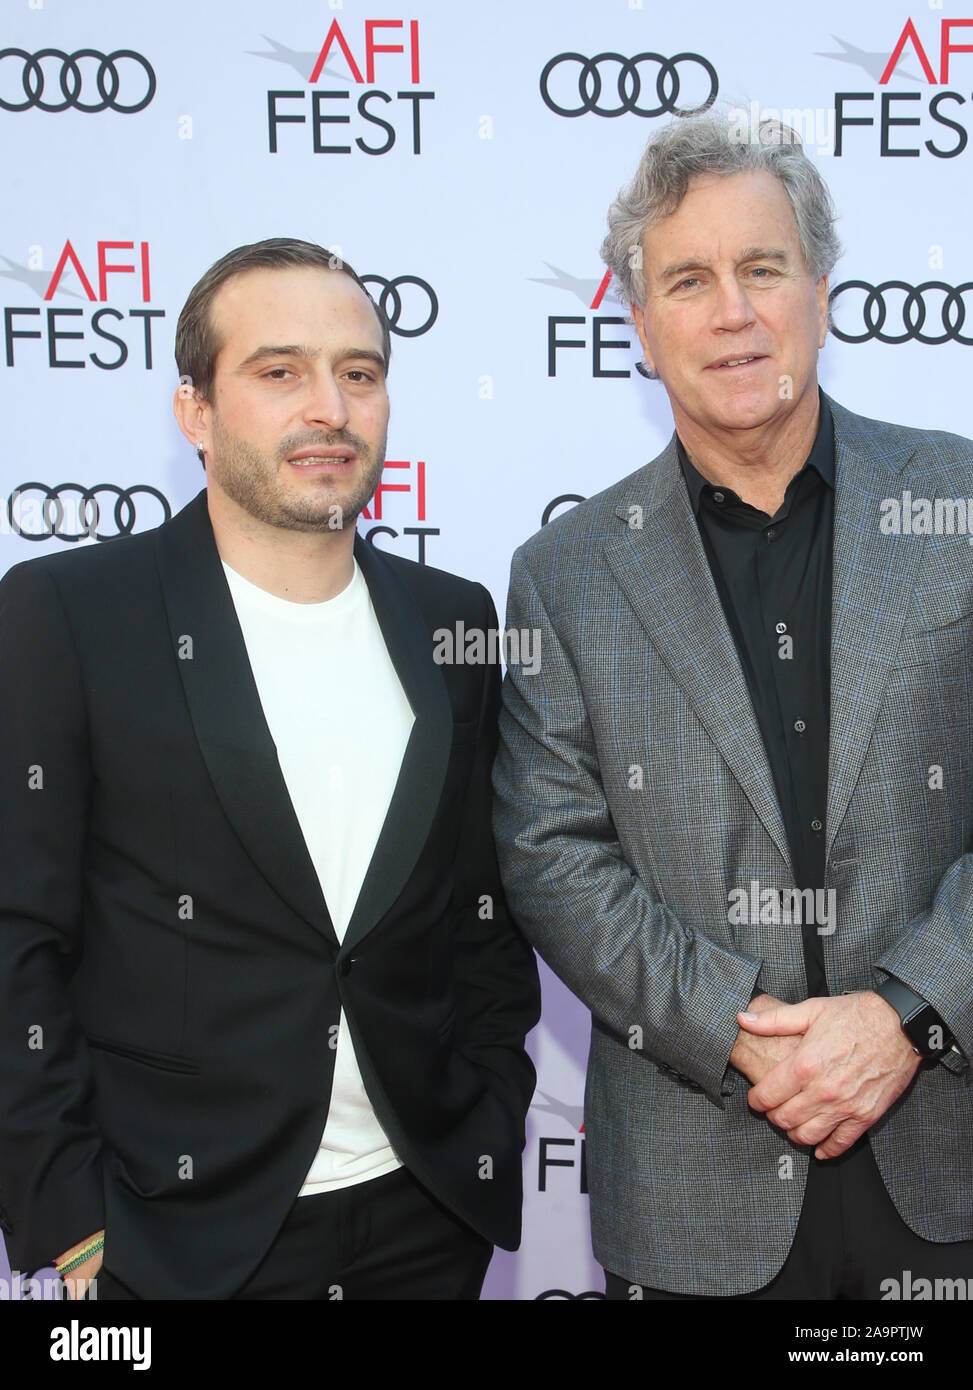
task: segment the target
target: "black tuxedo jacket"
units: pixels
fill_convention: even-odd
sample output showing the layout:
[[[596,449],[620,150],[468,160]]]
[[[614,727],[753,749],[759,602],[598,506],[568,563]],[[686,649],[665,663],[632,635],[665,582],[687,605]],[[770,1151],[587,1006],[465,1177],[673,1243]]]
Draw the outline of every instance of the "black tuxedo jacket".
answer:
[[[0,1214],[12,1266],[31,1272],[104,1225],[104,1266],[143,1298],[227,1298],[245,1284],[277,1233],[314,1157],[328,1112],[339,1011],[345,1008],[367,1094],[399,1157],[436,1197],[491,1241],[511,1250],[519,1244],[524,1120],[536,1078],[522,1043],[540,1013],[536,961],[506,913],[490,826],[490,782],[499,689],[498,667],[435,664],[435,629],[497,626],[492,600],[481,585],[375,550],[356,536],[355,549],[394,665],[416,715],[391,805],[345,936],[340,946],[283,779],[211,528],[204,492],[155,531],[17,564],[0,583]],[[314,690],[294,690],[294,701],[314,701]]]

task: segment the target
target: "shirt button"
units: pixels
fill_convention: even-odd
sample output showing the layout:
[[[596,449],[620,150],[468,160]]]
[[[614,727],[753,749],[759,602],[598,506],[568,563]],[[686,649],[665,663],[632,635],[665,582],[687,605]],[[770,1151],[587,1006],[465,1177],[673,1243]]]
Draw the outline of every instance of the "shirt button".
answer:
[[[794,729],[799,733],[803,733],[806,728],[806,724],[804,720],[799,719],[794,722]]]
[[[723,503],[725,500],[725,494],[720,491],[715,491],[712,495],[715,502],[719,503]]]
[[[775,537],[776,533],[775,528],[771,527],[765,531],[766,540],[771,541]]]
[[[786,623],[782,622],[778,622],[775,629],[778,634],[782,634],[786,633],[787,629]]]
[[[818,819],[813,819],[811,822],[811,829],[816,832],[821,831],[823,827],[823,823]]]

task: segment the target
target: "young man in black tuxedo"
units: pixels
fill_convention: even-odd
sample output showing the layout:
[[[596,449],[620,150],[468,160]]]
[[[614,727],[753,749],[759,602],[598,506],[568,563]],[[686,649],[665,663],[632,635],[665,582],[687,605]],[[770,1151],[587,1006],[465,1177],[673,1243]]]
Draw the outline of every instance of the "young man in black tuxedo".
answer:
[[[352,269],[316,245],[279,239],[231,251],[192,290],[178,324],[176,419],[205,466],[207,488],[159,529],[16,565],[0,584],[0,858],[0,1216],[12,1265],[29,1272],[56,1262],[73,1297],[96,1275],[98,1298],[477,1298],[494,1243],[513,1250],[519,1244],[524,1121],[535,1078],[523,1041],[540,1012],[535,959],[507,916],[490,831],[490,781],[500,679],[496,665],[437,665],[435,631],[498,626],[492,601],[483,586],[370,548],[354,529],[382,474],[388,413],[389,327]]]

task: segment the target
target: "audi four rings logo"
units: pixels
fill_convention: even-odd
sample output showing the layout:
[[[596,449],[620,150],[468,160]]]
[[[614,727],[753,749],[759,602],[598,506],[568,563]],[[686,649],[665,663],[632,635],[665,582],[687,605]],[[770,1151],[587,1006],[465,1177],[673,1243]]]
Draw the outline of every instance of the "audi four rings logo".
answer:
[[[718,77],[711,63],[699,54],[682,52],[669,59],[655,52],[642,52],[629,59],[620,53],[604,52],[590,59],[574,51],[554,56],[545,66],[540,77],[540,93],[547,107],[560,116],[572,118],[588,113],[611,118],[627,113],[648,118],[665,114],[688,115],[707,110],[715,101],[718,91]],[[550,92],[550,79],[561,64],[577,65],[577,93],[581,104],[568,106],[559,105]],[[685,81],[694,67],[701,69],[709,81],[709,92],[705,100],[689,107],[677,105],[681,90],[680,67]],[[619,105],[599,105],[604,80],[608,80],[611,67],[605,73],[605,65],[618,65],[614,75]],[[639,102],[644,82],[652,83],[653,79],[658,106],[640,106]],[[641,71],[642,65],[655,65],[655,70]],[[568,97],[572,94],[566,91],[558,94]]]
[[[93,49],[80,49],[71,54],[54,48],[43,49],[32,55],[21,48],[4,48],[0,53],[0,107],[11,112],[21,112],[34,107],[47,112],[61,112],[71,108],[87,113],[97,113],[109,109],[125,114],[132,114],[142,110],[151,102],[156,90],[156,75],[151,65],[144,56],[132,50],[122,49],[105,54]],[[56,75],[43,67],[46,59],[60,59],[57,83],[61,99],[45,100],[43,96]],[[25,99],[10,100],[11,73],[16,67],[17,59],[20,63],[20,78]],[[85,73],[81,65],[84,60],[96,60],[97,68],[91,73],[91,63],[87,61]]]
[[[862,280],[850,280],[835,286],[828,298],[833,307],[840,295],[855,290],[865,292],[861,307],[864,332],[847,332],[833,323],[832,330],[841,341],[859,344],[874,339],[889,345],[915,341],[928,345],[938,345],[951,341],[973,346],[973,337],[962,333],[968,309],[963,296],[973,288],[973,280],[954,287],[939,281],[928,281],[914,287],[903,281],[889,280],[874,286]],[[939,323],[931,322],[932,332],[924,332],[927,316],[938,314]],[[894,325],[896,331],[886,332],[885,327],[890,314],[900,322]],[[890,304],[885,303],[888,292],[899,292],[904,296],[898,304],[894,293]]]
[[[410,275],[400,275],[391,280],[373,274],[366,274],[361,277],[364,283],[381,286],[378,303],[388,320],[391,331],[402,337],[416,337],[428,332],[435,322],[439,311],[438,299],[432,287],[423,279]],[[403,296],[399,291],[399,286],[412,285],[418,287],[419,295],[414,292]],[[425,311],[425,317],[415,326],[419,311]],[[409,300],[409,313],[404,306],[404,298]],[[410,326],[402,326],[403,317],[409,321]],[[417,312],[414,300],[418,297],[420,301]]]
[[[147,494],[156,501],[150,505],[152,526],[169,520],[172,514],[168,501],[162,493],[150,485],[137,485],[127,488],[108,483],[84,487],[78,484],[64,483],[52,487],[40,482],[27,482],[14,489],[7,501],[7,517],[12,531],[28,541],[43,541],[56,536],[62,541],[72,543],[91,538],[102,542],[133,533],[136,519],[135,498],[137,494]],[[101,493],[114,498],[113,506],[105,506],[113,514],[114,530],[101,532],[99,528],[103,508],[98,499]],[[62,498],[66,495],[71,497],[76,509],[76,529],[64,529],[65,507]],[[40,524],[25,530],[23,523],[29,519]]]

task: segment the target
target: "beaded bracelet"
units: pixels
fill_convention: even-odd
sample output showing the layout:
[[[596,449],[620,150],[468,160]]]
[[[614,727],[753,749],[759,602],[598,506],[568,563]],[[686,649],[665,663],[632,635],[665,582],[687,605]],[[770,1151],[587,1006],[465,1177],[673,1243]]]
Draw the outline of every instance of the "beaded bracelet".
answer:
[[[91,1242],[69,1260],[62,1264],[55,1263],[55,1268],[59,1274],[66,1274],[83,1263],[93,1254],[104,1246],[104,1237],[101,1236]]]

